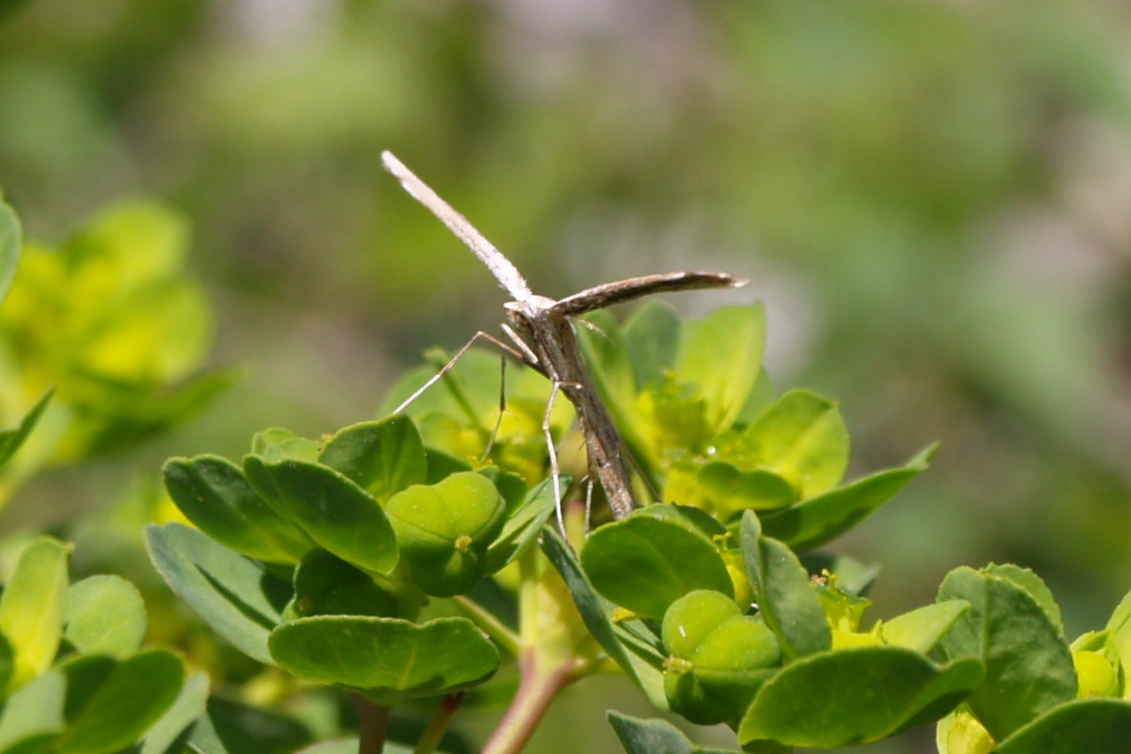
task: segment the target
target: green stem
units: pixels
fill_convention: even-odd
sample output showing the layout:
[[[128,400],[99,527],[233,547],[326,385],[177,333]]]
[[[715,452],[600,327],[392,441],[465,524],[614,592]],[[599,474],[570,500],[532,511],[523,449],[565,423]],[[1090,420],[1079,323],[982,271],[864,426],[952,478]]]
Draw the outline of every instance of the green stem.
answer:
[[[503,649],[515,657],[519,655],[521,644],[519,636],[493,614],[471,599],[463,595],[459,595],[451,599],[456,607],[460,610]]]
[[[452,719],[461,706],[466,696],[465,690],[445,695],[439,708],[421,737],[415,749],[413,754],[433,754],[450,725]]]
[[[353,696],[358,713],[360,730],[358,754],[381,754],[385,743],[391,711],[391,707],[386,707],[375,704],[360,694],[354,692]]]
[[[529,741],[553,700],[562,689],[575,679],[578,662],[572,658],[555,667],[547,669],[539,666],[537,650],[529,649],[524,652],[520,661],[521,680],[518,691],[507,712],[492,736],[482,750],[482,754],[519,754]]]

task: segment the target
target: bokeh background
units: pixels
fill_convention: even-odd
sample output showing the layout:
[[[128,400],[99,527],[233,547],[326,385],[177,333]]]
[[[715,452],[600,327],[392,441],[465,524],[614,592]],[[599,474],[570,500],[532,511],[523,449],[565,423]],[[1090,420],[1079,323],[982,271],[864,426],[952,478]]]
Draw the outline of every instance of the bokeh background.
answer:
[[[1121,0],[919,0],[732,2],[706,0],[2,0],[0,7],[0,183],[31,238],[60,242],[108,202],[139,195],[158,198],[188,217],[195,235],[189,264],[216,306],[214,364],[240,364],[245,377],[189,425],[156,443],[41,476],[22,490],[0,521],[4,531],[62,526],[79,512],[109,510],[173,454],[242,454],[253,432],[275,425],[312,435],[373,416],[385,392],[430,344],[456,349],[477,329],[494,329],[505,297],[475,260],[380,168],[380,150],[391,149],[463,212],[522,268],[536,291],[556,297],[618,277],[685,268],[728,270],[754,281],[741,292],[671,295],[671,303],[692,316],[724,303],[765,301],[770,315],[769,371],[777,387],[806,386],[838,398],[854,438],[854,474],[905,460],[931,441],[943,442],[932,469],[838,548],[882,567],[873,615],[880,618],[930,601],[943,574],[957,565],[1012,561],[1038,570],[1063,604],[1069,635],[1099,626],[1131,584],[1131,6]],[[622,686],[600,679],[569,693],[535,743],[537,752],[618,751],[598,713],[606,705],[646,713]],[[934,751],[930,730],[858,750],[890,754]]]

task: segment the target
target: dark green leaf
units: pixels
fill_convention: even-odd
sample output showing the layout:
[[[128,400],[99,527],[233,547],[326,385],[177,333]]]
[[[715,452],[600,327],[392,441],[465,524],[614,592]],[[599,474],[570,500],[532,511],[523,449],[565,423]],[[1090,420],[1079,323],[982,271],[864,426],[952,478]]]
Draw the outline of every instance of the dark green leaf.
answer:
[[[163,468],[166,488],[174,502],[190,521],[218,542],[250,557],[274,563],[294,563],[314,545],[301,529],[280,516],[253,489],[239,466],[219,456],[203,455],[188,459],[170,459]]]
[[[66,594],[64,637],[78,652],[89,654],[104,654],[120,659],[130,656],[139,649],[145,636],[147,621],[144,602],[136,587],[121,577],[114,575],[95,575],[71,585]]]
[[[272,654],[280,666],[301,678],[359,689],[374,702],[387,706],[408,698],[438,695],[476,684],[492,676],[499,664],[499,652],[470,621],[462,618],[441,618],[419,625],[400,619],[369,617],[320,616],[284,623],[272,633],[269,643]]]
[[[1072,701],[1051,710],[1017,731],[994,749],[994,754],[1093,754],[1122,752],[1126,750],[1131,739],[1131,702],[1104,697]]]
[[[69,723],[57,745],[61,754],[109,754],[117,752],[137,740],[172,704],[179,694],[183,680],[184,670],[180,659],[168,650],[155,649],[144,651],[122,662],[115,662],[95,690],[72,688],[83,675],[73,675],[70,670],[78,663],[62,666],[68,677],[66,714]],[[80,693],[86,702],[80,705],[72,704],[71,697]]]
[[[556,510],[556,502],[552,480],[547,479],[531,490],[519,508],[508,515],[502,531],[488,549],[485,573],[492,574],[514,561],[536,543],[537,539],[545,524]],[[570,483],[569,477],[563,477],[561,483],[563,488],[567,488]]]
[[[762,536],[758,520],[753,512],[746,512],[742,520],[741,540],[747,575],[754,595],[754,599],[766,624],[776,635],[787,659],[793,659],[831,648],[832,636],[819,598],[810,585],[809,575],[796,556],[786,545],[774,539]]]
[[[898,647],[872,646],[817,653],[791,663],[762,686],[738,728],[739,741],[771,740],[794,746],[833,748],[876,741],[903,729],[941,717],[957,705],[982,680],[982,664],[971,658],[939,667],[917,652]]]
[[[139,754],[181,754],[194,725],[205,714],[210,684],[206,673],[195,673],[186,680],[177,698],[156,723],[146,732]]]
[[[824,544],[847,531],[891,499],[916,476],[927,468],[927,463],[937,446],[931,446],[919,454],[904,467],[882,471],[832,491],[804,501],[789,508],[767,513],[762,516],[762,524],[766,534],[784,542],[797,552],[811,550]]]
[[[402,414],[378,421],[356,424],[338,431],[323,449],[319,457],[319,462],[337,470],[353,481],[383,504],[394,494],[412,485],[425,483],[428,475],[428,464],[420,435],[411,419]]]
[[[294,581],[295,595],[293,600],[295,617],[304,617],[317,615],[362,615],[392,617],[409,617],[400,614],[398,598],[392,592],[379,586],[371,575],[320,548],[314,548],[303,560],[296,569]]]
[[[684,525],[650,516],[644,509],[624,520],[604,526],[591,533],[581,552],[581,562],[593,586],[607,599],[641,616],[660,618],[672,602],[693,590],[706,589],[718,591],[733,597],[733,583],[715,544],[706,536]]]
[[[626,751],[630,754],[693,754],[697,751],[692,743],[682,732],[666,721],[657,719],[641,719],[632,717],[610,710],[606,715]]]
[[[1047,584],[1031,569],[1023,568],[1014,564],[991,564],[982,569],[984,573],[1006,579],[1027,592],[1040,605],[1056,628],[1063,634],[1064,628],[1060,608]]]
[[[146,526],[145,535],[151,559],[171,589],[201,616],[208,625],[242,652],[261,662],[273,664],[267,645],[268,633],[282,620],[281,611],[291,595],[291,587],[268,573],[262,564],[241,555],[215,542],[201,532],[177,523]]]
[[[380,573],[388,573],[394,568],[399,558],[396,537],[389,521],[378,502],[363,489],[340,473],[328,467],[313,462],[291,459],[269,463],[254,454],[244,458],[244,471],[254,490],[285,518],[298,525],[318,544],[339,557],[360,567]]]
[[[939,600],[961,599],[971,603],[971,609],[963,613],[937,645],[943,659],[978,658],[986,665],[985,682],[968,698],[970,708],[994,738],[999,741],[1051,709],[1076,697],[1077,678],[1067,642],[1042,607],[1029,592],[1010,580],[963,567],[950,572],[940,586]]]
[[[663,677],[658,668],[663,656],[654,658],[654,662],[646,661],[647,651],[631,651],[639,643],[630,637],[624,625],[615,626],[609,617],[614,607],[596,592],[585,573],[578,558],[554,527],[546,526],[542,536],[542,549],[565,582],[588,630],[606,652],[642,690],[652,704],[660,709],[667,709],[667,702],[663,690]]]

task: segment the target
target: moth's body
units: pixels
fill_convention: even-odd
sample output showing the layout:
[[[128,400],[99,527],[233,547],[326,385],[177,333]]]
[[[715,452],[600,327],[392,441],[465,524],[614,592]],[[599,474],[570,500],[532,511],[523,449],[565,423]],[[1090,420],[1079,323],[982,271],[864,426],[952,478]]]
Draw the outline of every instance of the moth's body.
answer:
[[[596,393],[583,361],[577,357],[579,351],[573,326],[568,317],[556,311],[552,306],[530,313],[530,308],[512,301],[507,307],[507,315],[514,331],[534,354],[536,362],[531,364],[563,392],[575,407],[585,441],[591,473],[601,484],[614,517],[618,519],[626,517],[634,507],[631,475],[622,451],[625,446],[613,421]]]
[[[549,379],[553,385],[551,397],[560,389],[575,406],[586,444],[591,472],[601,484],[614,517],[620,519],[627,517],[635,505],[624,442],[600,398],[582,360],[570,317],[659,291],[746,285],[745,279],[721,273],[699,272],[681,272],[650,275],[604,284],[558,300],[534,294],[516,267],[463,217],[390,153],[385,151],[382,156],[386,168],[399,179],[407,191],[436,215],[486,266],[513,299],[505,305],[510,326],[503,326],[521,353],[511,351]],[[546,431],[556,487],[557,483],[556,458],[549,432],[547,411]],[[416,397],[418,390],[401,408]]]

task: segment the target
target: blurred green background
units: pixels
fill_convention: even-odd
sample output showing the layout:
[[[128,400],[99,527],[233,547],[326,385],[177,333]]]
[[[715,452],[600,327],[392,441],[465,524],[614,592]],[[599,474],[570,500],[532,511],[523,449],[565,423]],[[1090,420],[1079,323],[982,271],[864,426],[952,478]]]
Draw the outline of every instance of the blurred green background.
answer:
[[[157,443],[37,478],[0,518],[4,530],[61,525],[77,511],[106,510],[151,478],[167,454],[243,453],[253,432],[275,425],[312,435],[372,416],[385,391],[429,344],[456,349],[477,329],[494,330],[505,296],[474,258],[380,168],[379,151],[390,148],[513,258],[537,291],[555,298],[610,279],[674,269],[721,269],[752,278],[741,291],[671,295],[671,303],[693,316],[725,303],[764,300],[770,312],[769,371],[778,388],[806,385],[839,399],[853,435],[857,474],[907,459],[930,441],[943,441],[931,471],[838,548],[882,567],[874,618],[929,602],[941,577],[956,565],[1011,561],[1037,569],[1064,604],[1069,635],[1100,626],[1131,583],[1131,7],[1119,0],[956,0],[723,2],[707,0],[28,0],[0,0],[0,182],[31,238],[61,242],[101,206],[137,194],[158,198],[187,216],[195,235],[188,263],[217,309],[214,363],[244,365],[246,377],[182,431]],[[538,738],[537,752],[618,751],[598,713],[607,703],[640,715],[647,709],[614,683],[598,680],[572,691]],[[933,752],[932,733],[920,731],[860,752]]]

